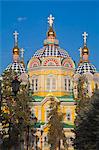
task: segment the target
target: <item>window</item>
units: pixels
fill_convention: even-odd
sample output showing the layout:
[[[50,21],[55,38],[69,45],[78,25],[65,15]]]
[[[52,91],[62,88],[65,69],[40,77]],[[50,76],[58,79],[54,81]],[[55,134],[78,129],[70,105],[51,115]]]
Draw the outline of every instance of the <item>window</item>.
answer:
[[[49,114],[50,110],[50,108],[47,108],[46,113],[46,121],[48,121]]]
[[[64,80],[64,85],[65,91],[70,92],[71,92],[72,89],[71,88],[72,81],[71,80],[69,77],[66,77]]]
[[[48,144],[48,137],[46,135],[44,138],[44,145],[47,146]]]
[[[32,89],[34,92],[34,79],[32,79]]]
[[[68,110],[66,112],[66,120],[69,121],[71,120],[71,112],[72,111]]]
[[[35,82],[35,89],[37,92],[38,88],[38,79],[36,79]]]
[[[71,91],[71,82],[69,78],[68,81],[68,91]]]
[[[67,92],[67,79],[65,79],[65,89]]]
[[[35,91],[33,92],[38,91],[38,80],[39,79],[36,78],[32,79],[32,90]]]
[[[55,91],[56,89],[56,78],[52,75],[51,75],[47,78],[47,82],[46,85],[47,83],[46,87],[47,91]]]
[[[48,78],[47,81],[47,90],[50,90],[50,78]]]
[[[52,89],[55,90],[56,88],[56,79],[54,77],[52,80]]]

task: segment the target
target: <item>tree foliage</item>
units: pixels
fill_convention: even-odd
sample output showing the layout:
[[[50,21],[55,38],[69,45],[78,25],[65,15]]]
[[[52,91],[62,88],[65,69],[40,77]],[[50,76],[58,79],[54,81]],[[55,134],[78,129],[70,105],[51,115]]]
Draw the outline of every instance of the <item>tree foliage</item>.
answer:
[[[97,144],[99,146],[97,141],[99,141],[99,109],[99,90],[95,92],[91,99],[88,96],[86,90],[87,92],[87,88],[84,87],[85,81],[86,83],[86,79],[83,75],[78,82],[79,85],[78,85],[80,93],[79,94],[80,98],[77,107],[76,111],[77,115],[75,121],[75,125],[74,134],[75,132],[74,146],[76,150],[98,150],[97,148]]]
[[[62,124],[63,120],[64,114],[59,111],[60,107],[59,109],[60,105],[60,102],[55,101],[55,100],[52,96],[51,98],[50,109],[49,116],[48,127],[49,125],[48,136],[48,142],[51,146],[50,149],[53,150],[57,149],[58,148],[60,150],[60,140],[61,140],[63,141],[66,148],[67,148],[67,146],[65,134],[63,128],[63,122]]]
[[[2,115],[3,123],[5,124],[9,124],[9,135],[10,141],[12,141],[16,142],[18,138],[18,134],[19,135],[21,136],[23,131],[24,131],[30,123],[30,109],[29,104],[31,100],[31,97],[29,95],[29,84],[26,85],[20,84],[20,89],[15,97],[14,93],[13,95],[12,88],[12,82],[14,79],[16,75],[16,73],[14,71],[10,70],[9,71],[5,71],[2,75],[3,78],[2,83]]]

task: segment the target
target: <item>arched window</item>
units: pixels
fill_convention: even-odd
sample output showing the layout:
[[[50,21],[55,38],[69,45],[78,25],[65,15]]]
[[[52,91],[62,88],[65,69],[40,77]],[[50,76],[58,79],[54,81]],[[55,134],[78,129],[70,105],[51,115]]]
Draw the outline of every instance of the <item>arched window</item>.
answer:
[[[55,76],[51,75],[49,75],[47,79],[46,87],[47,91],[55,91],[56,89],[56,80]]]
[[[71,112],[72,111],[68,110],[66,112],[66,120],[69,121],[71,120]]]

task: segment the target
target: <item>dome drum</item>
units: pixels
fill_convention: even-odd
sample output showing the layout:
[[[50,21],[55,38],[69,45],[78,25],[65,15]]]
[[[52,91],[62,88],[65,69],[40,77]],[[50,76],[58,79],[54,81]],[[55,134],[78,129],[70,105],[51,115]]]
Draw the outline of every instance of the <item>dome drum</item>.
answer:
[[[59,43],[60,42],[56,39],[45,39],[44,42],[44,46],[51,44],[58,45]]]

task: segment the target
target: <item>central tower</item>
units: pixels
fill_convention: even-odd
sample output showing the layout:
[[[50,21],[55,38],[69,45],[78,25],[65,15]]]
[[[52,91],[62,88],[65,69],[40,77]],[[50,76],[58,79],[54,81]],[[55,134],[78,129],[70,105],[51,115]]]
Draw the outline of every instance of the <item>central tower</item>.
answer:
[[[44,41],[44,45],[41,49],[36,51],[34,55],[30,60],[28,64],[28,73],[30,78],[31,88],[32,89],[35,96],[46,96],[50,93],[49,92],[53,94],[55,96],[63,96],[70,95],[72,91],[72,75],[74,74],[75,66],[73,61],[69,55],[68,52],[63,49],[59,47],[59,43],[57,39],[56,38],[56,34],[53,28],[54,18],[51,14],[48,18],[49,28],[47,32],[47,36],[45,40]]]

